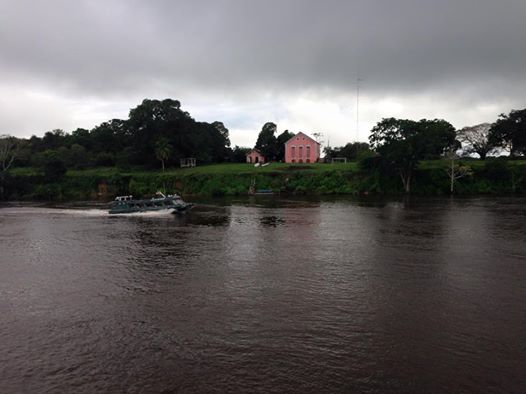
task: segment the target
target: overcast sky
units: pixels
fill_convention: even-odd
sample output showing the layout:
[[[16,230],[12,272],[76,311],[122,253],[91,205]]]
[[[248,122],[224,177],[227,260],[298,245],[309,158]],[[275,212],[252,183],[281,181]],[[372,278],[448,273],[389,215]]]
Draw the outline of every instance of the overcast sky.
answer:
[[[526,0],[414,0],[320,1],[302,0],[162,1],[0,0],[0,134],[28,136],[59,128],[69,132],[78,127],[91,128],[111,118],[127,118],[129,110],[146,98],[175,98],[198,121],[223,121],[229,130],[233,144],[252,147],[263,124],[270,120],[278,124],[278,131],[322,132],[334,147],[357,139],[365,141],[372,126],[384,117],[425,118],[444,118],[457,127],[494,121],[499,113],[526,107]],[[361,78],[360,87],[359,124],[357,131],[357,78]]]

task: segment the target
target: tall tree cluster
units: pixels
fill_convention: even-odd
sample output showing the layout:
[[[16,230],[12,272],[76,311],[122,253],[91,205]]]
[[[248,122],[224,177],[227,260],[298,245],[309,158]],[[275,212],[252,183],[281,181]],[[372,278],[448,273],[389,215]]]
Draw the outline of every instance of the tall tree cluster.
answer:
[[[446,152],[450,159],[451,165],[448,171],[451,181],[452,192],[455,180],[467,174],[466,170],[454,164],[454,158],[461,147],[466,154],[477,154],[483,161],[489,153],[508,150],[512,158],[522,154],[526,156],[526,109],[522,110],[513,110],[507,115],[501,114],[494,124],[485,123],[463,128],[458,131],[449,123],[443,119],[413,121],[406,119],[386,118],[381,121],[372,129],[369,139],[371,147],[379,156],[378,163],[388,170],[397,172],[401,179],[405,191],[409,192],[414,171],[421,160],[443,157]]]
[[[512,158],[520,154],[526,155],[526,109],[522,110],[512,110],[508,115],[504,114],[500,115],[498,120],[491,126],[489,137],[489,141],[496,147],[508,149]]]
[[[463,145],[465,153],[470,154],[477,154],[483,161],[488,154],[495,153],[499,154],[508,151],[511,158],[521,155],[526,155],[526,109],[522,110],[513,110],[508,114],[501,114],[493,124],[485,123],[461,129],[457,132],[458,139]]]
[[[463,128],[457,132],[457,137],[459,141],[464,147],[464,152],[467,154],[475,154],[479,155],[480,159],[484,160],[488,154],[492,152],[495,148],[495,144],[490,139],[490,132],[492,125],[488,123],[484,123]]]
[[[387,165],[398,173],[403,184],[404,191],[409,193],[411,189],[411,183],[414,171],[421,160],[439,158],[446,151],[457,144],[455,128],[445,120],[439,119],[430,120],[424,119],[417,121],[405,119],[385,118],[373,128],[369,138],[371,146],[380,155]]]
[[[285,142],[295,135],[287,130],[286,130],[276,137],[277,127],[273,122],[268,122],[263,125],[256,142],[255,148],[261,152],[267,161],[283,161],[285,156]]]
[[[368,143],[362,142],[355,142],[351,143],[347,143],[345,146],[339,147],[328,147],[324,148],[324,152],[326,159],[341,158],[345,158],[350,161],[355,161],[369,154],[371,151]]]
[[[182,110],[179,101],[171,99],[159,100],[144,99],[141,104],[131,110],[127,120],[115,119],[104,122],[90,130],[80,128],[75,130],[70,134],[60,130],[47,131],[42,138],[32,136],[19,151],[16,160],[18,166],[42,166],[51,159],[63,161],[68,168],[83,168],[91,166],[136,165],[153,168],[177,164],[181,158],[194,157],[201,163],[222,162],[229,159],[232,154],[230,147],[229,132],[222,122],[207,123],[194,120],[188,112]]]

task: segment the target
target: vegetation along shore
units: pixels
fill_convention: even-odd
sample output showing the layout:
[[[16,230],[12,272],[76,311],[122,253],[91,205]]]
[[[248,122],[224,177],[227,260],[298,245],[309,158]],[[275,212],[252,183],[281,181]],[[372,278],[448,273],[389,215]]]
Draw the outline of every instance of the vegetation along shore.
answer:
[[[49,182],[42,171],[31,168],[15,169],[11,171],[8,182],[9,188],[4,191],[12,200],[110,200],[116,195],[147,195],[157,190],[176,191],[184,195],[216,196],[229,195],[247,195],[253,182],[260,189],[267,189],[284,194],[403,194],[404,190],[398,177],[364,168],[356,163],[293,165],[282,163],[273,163],[266,167],[256,168],[252,165],[226,163],[209,165],[187,169],[176,169],[163,172],[158,170],[126,170],[104,167],[81,170],[69,170],[59,179]],[[459,195],[526,193],[526,160],[489,159],[483,162],[479,160],[467,160],[462,163],[471,169],[471,174],[455,182],[455,193]],[[446,195],[450,193],[449,163],[445,160],[423,161],[415,171],[412,190],[414,195]]]

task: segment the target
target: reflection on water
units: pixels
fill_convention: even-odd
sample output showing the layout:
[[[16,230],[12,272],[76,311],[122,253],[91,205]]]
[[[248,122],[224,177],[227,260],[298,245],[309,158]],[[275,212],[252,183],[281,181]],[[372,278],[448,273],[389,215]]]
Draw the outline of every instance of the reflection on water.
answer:
[[[522,374],[526,360],[526,280],[526,199],[434,199],[397,201],[282,199],[265,197],[260,198],[201,201],[186,215],[154,214],[114,217],[98,206],[83,209],[16,206],[0,207],[0,338],[0,392],[211,392],[239,391],[320,392],[522,392],[526,380]]]
[[[260,218],[260,222],[262,225],[269,226],[275,226],[282,225],[286,222],[283,218],[276,216],[272,215],[270,216],[264,216]]]

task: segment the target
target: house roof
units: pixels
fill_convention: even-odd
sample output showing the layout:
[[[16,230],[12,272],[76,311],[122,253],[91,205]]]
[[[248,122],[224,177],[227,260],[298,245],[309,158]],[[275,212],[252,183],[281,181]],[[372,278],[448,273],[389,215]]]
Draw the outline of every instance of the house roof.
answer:
[[[321,144],[315,140],[311,137],[302,132],[299,132],[296,134],[287,141],[284,143],[287,144],[295,140],[296,140],[297,137],[303,137],[308,139],[314,142],[319,145]]]
[[[247,156],[255,152],[256,153],[262,156],[264,155],[258,150],[254,148],[255,149],[253,149],[246,153],[246,157]]]

